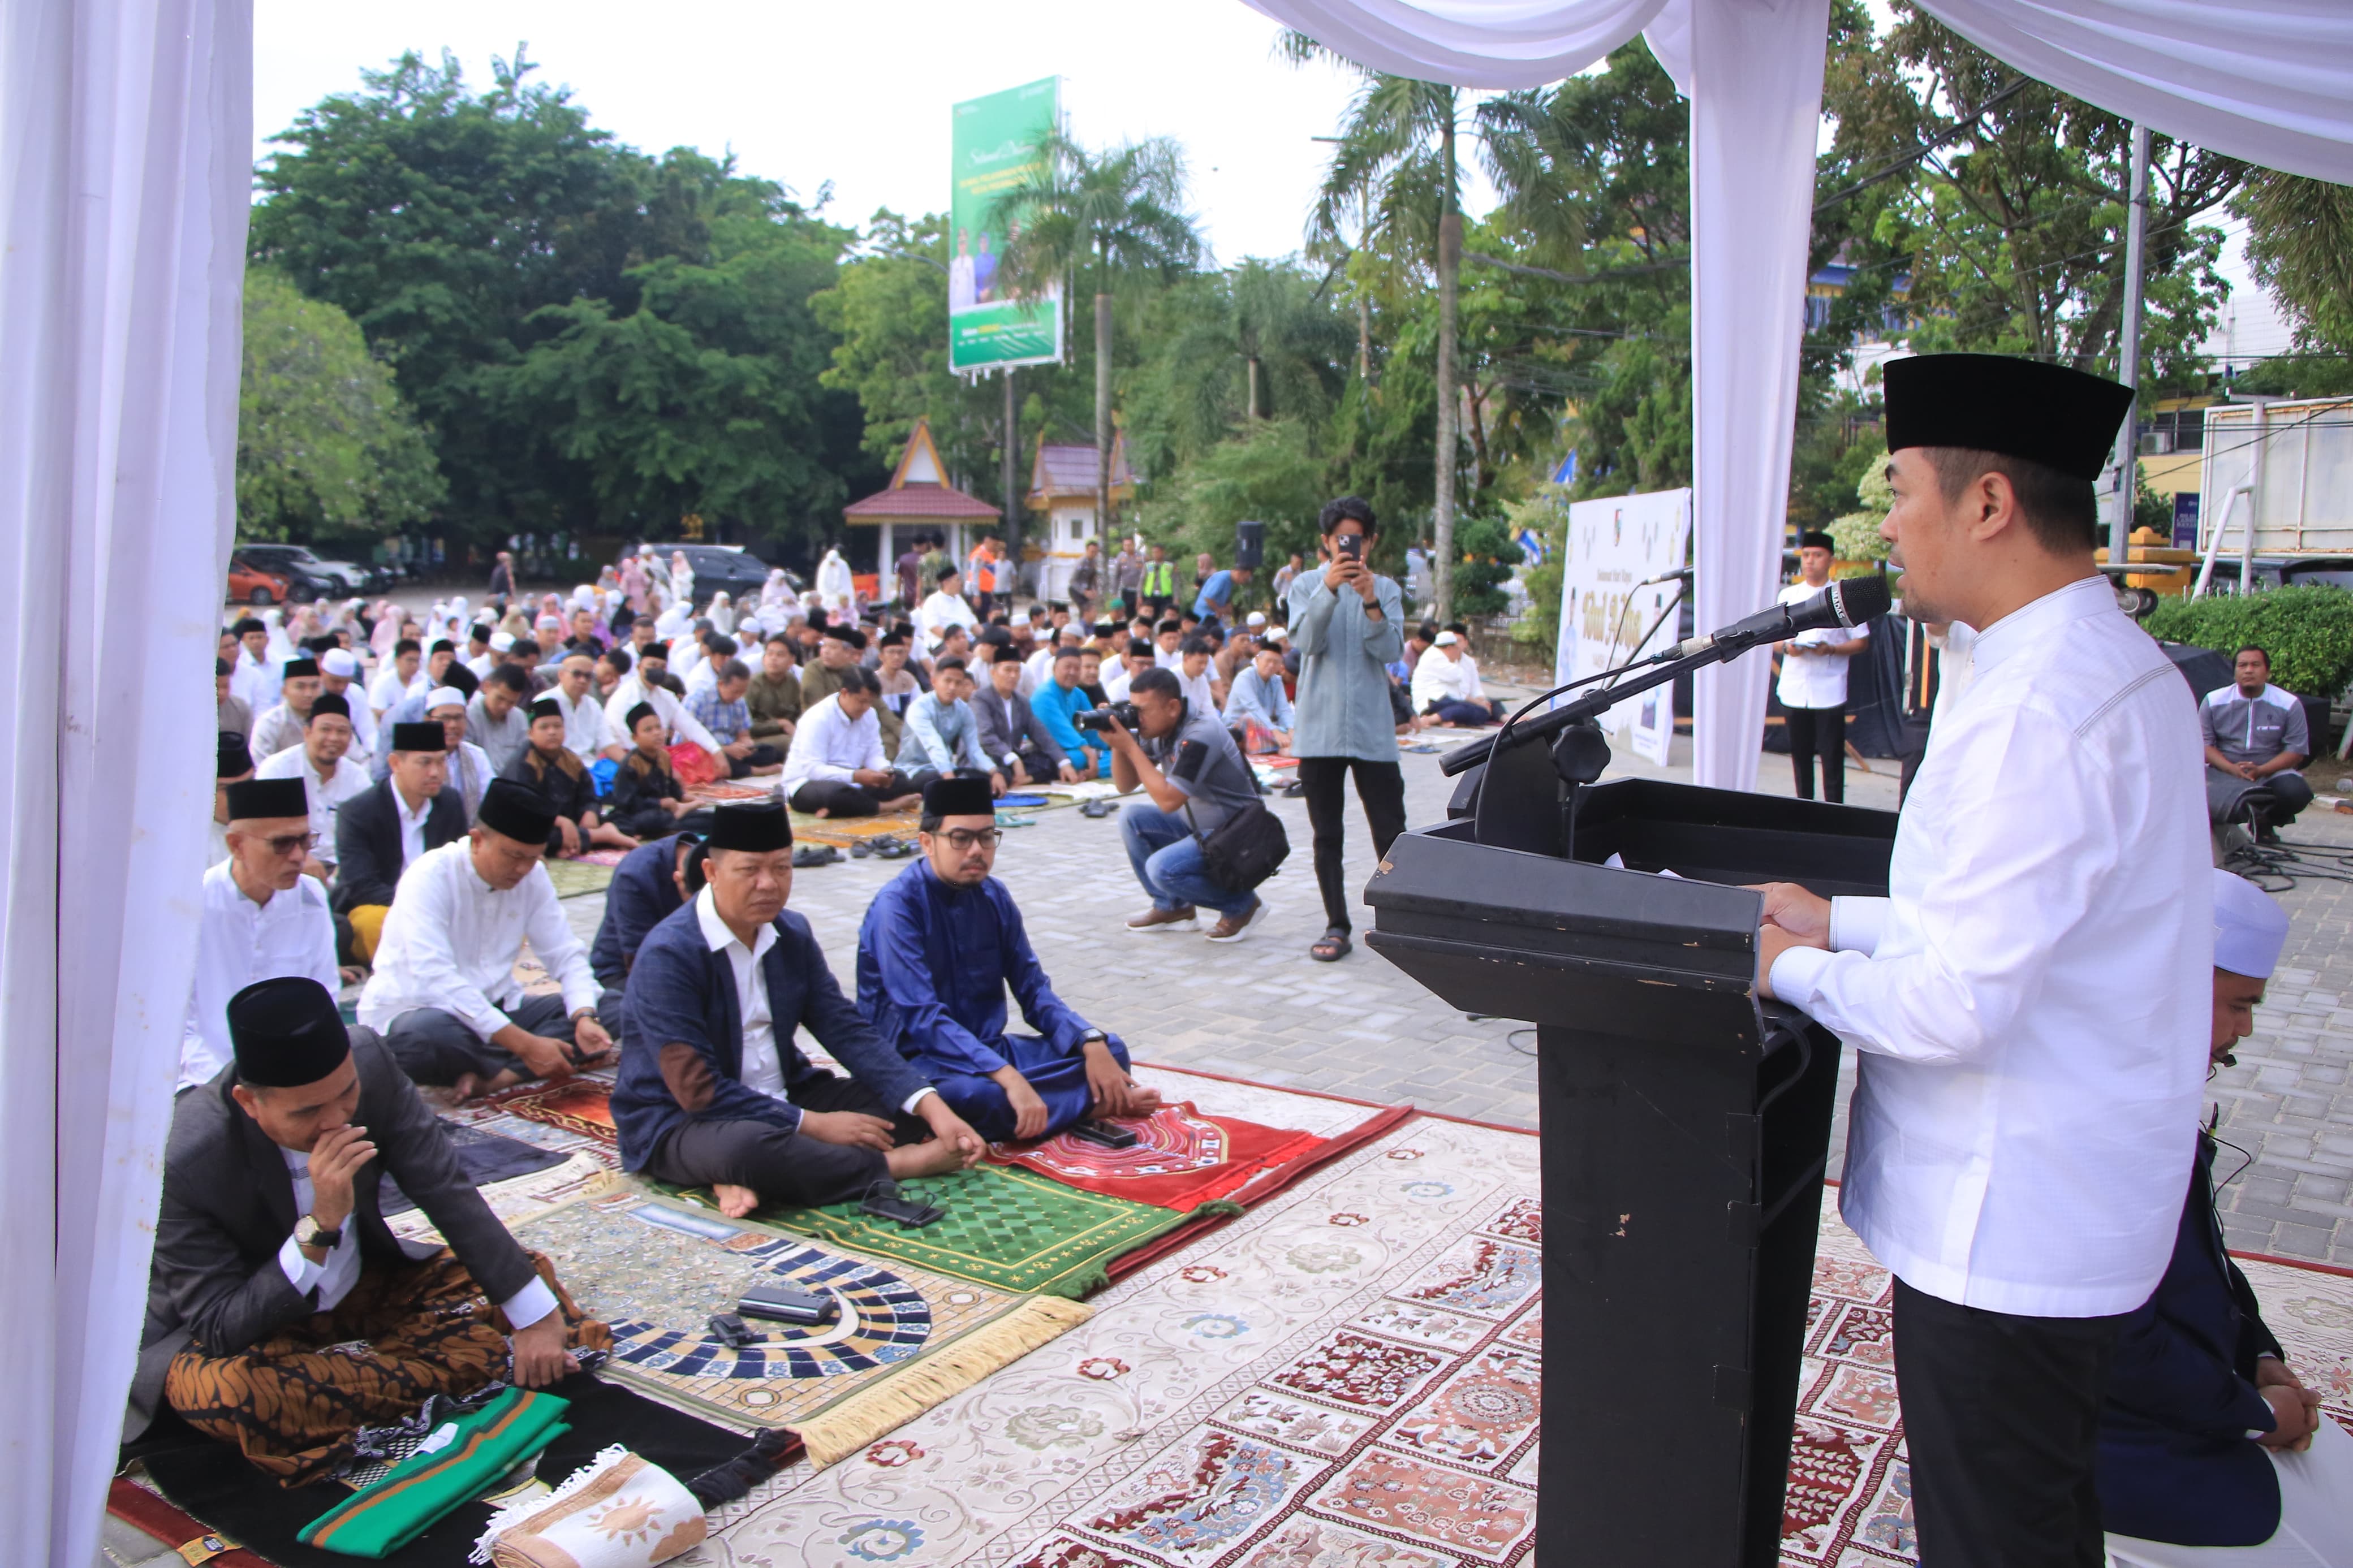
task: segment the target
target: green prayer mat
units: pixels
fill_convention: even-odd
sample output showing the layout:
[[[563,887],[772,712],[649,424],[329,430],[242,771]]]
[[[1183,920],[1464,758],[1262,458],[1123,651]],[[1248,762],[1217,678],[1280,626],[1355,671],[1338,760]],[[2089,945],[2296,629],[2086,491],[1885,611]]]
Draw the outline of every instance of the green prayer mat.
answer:
[[[902,1192],[946,1209],[944,1218],[914,1229],[860,1213],[857,1200],[817,1208],[763,1208],[754,1217],[788,1231],[1003,1290],[1079,1299],[1107,1282],[1109,1261],[1202,1215],[1240,1213],[1232,1204],[1212,1203],[1188,1213],[1090,1193],[1018,1169],[986,1165],[900,1183]],[[709,1188],[666,1188],[692,1202],[716,1207]]]
[[[567,1429],[560,1423],[570,1404],[564,1398],[510,1387],[481,1409],[457,1416],[437,1427],[418,1448],[374,1484],[350,1496],[300,1531],[298,1539],[305,1544],[344,1554],[380,1559],[400,1549],[450,1511],[471,1500]]]
[[[589,861],[549,858],[542,862],[560,900],[607,891],[617,868]]]

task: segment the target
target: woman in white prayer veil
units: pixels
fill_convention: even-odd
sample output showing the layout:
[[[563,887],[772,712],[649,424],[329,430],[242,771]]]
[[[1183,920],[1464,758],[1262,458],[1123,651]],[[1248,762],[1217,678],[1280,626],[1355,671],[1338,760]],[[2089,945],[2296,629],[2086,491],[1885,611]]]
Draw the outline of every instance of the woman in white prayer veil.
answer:
[[[392,651],[398,638],[402,610],[389,599],[379,599],[375,608],[367,646],[375,659],[379,663],[392,657]]]
[[[669,573],[672,595],[679,602],[691,607],[694,602],[695,579],[693,571],[683,552],[674,552],[670,561]]]
[[[283,625],[282,612],[277,606],[263,610],[261,618],[269,634],[264,655],[264,662],[274,669],[285,660],[296,657],[296,649]]]
[[[714,593],[705,616],[712,621],[714,630],[723,635],[733,635],[736,622],[736,615],[730,596],[724,590]]]
[[[666,640],[673,639],[687,631],[691,623],[686,605],[681,602],[674,600],[660,611],[655,622],[656,636]]]
[[[761,591],[761,608],[764,615],[776,612],[782,607],[793,603],[793,597],[786,584],[786,574],[782,568],[772,568]]]
[[[855,581],[850,568],[837,548],[829,548],[818,569],[816,585],[820,604],[830,614],[848,614],[855,612]]]

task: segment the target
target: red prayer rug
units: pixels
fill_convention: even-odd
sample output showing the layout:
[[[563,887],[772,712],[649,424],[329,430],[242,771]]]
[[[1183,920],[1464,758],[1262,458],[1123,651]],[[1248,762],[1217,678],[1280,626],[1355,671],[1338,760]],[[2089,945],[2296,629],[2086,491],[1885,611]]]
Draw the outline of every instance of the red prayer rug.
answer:
[[[532,1083],[490,1097],[481,1102],[480,1107],[582,1134],[610,1147],[617,1147],[617,1132],[609,1106],[611,1081],[600,1078],[576,1077],[554,1084]]]
[[[1211,1200],[1226,1197],[1263,1173],[1313,1153],[1330,1141],[1305,1131],[1268,1127],[1237,1118],[1210,1116],[1188,1100],[1163,1105],[1147,1117],[1112,1120],[1109,1123],[1137,1134],[1138,1142],[1132,1148],[1114,1150],[1083,1140],[1067,1131],[1042,1141],[997,1145],[988,1158],[995,1163],[1019,1166],[1082,1190],[1188,1212]]]

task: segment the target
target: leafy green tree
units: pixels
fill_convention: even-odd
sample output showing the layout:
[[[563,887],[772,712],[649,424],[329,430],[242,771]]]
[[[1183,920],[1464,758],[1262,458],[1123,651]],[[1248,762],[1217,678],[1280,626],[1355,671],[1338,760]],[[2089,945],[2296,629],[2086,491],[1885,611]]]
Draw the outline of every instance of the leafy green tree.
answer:
[[[1058,287],[1073,301],[1082,279],[1092,285],[1095,395],[1093,434],[1097,455],[1096,517],[1106,537],[1112,531],[1113,357],[1114,290],[1124,282],[1144,279],[1172,280],[1195,265],[1203,251],[1195,220],[1186,209],[1186,177],[1182,152],[1174,140],[1162,138],[1097,151],[1056,132],[1042,140],[1031,176],[999,197],[993,212],[1008,235],[999,271],[1013,289],[1034,297]]]
[[[1330,250],[1351,227],[1362,224],[1394,254],[1409,257],[1435,280],[1438,318],[1433,356],[1435,595],[1441,617],[1453,605],[1455,484],[1460,433],[1456,427],[1459,332],[1459,282],[1463,235],[1458,146],[1463,108],[1456,88],[1356,68],[1363,79],[1344,119],[1309,226],[1311,244]],[[1322,58],[1349,62],[1302,34],[1293,33],[1279,45],[1295,62]]]
[[[708,261],[707,171],[691,162],[661,165],[612,142],[565,92],[528,80],[533,68],[520,51],[512,62],[495,61],[492,87],[470,92],[452,57],[432,67],[413,52],[364,79],[363,91],[332,96],[299,116],[259,169],[249,254],[284,272],[304,294],[344,310],[394,369],[404,395],[432,433],[449,488],[452,531],[482,539],[518,528],[556,528],[596,510],[587,475],[505,416],[491,374],[513,365],[553,324],[530,325],[535,311],[584,299],[604,300],[624,317],[638,306],[630,269],[664,256]]]
[[[2264,170],[2255,170],[2233,204],[2233,212],[2248,224],[2248,252],[2256,278],[2276,296],[2295,320],[2302,346],[2314,351],[2353,355],[2353,187]]]
[[[681,149],[663,163],[683,188],[698,190],[709,237],[702,261],[664,255],[626,270],[626,310],[608,299],[584,299],[542,308],[525,324],[536,337],[516,363],[483,373],[492,413],[584,474],[600,527],[644,532],[689,511],[735,520],[760,534],[813,544],[838,530],[838,511],[849,498],[844,469],[875,469],[857,450],[858,428],[849,395],[821,386],[834,344],[808,301],[830,283],[850,233],[807,216],[774,184],[735,176],[729,168]]]
[[[429,447],[400,398],[389,369],[372,357],[358,326],[334,306],[304,298],[281,274],[256,266],[246,271],[237,474],[239,534],[245,538],[314,541],[325,535],[391,531],[422,521],[441,500],[445,487]]]
[[[1324,499],[1324,464],[1311,448],[1308,431],[1298,419],[1265,419],[1194,456],[1173,479],[1173,527],[1155,526],[1155,534],[1172,535],[1187,552],[1207,551],[1222,557],[1232,547],[1235,522],[1251,518],[1267,523],[1266,553],[1276,561],[1294,551],[1314,554],[1316,519]]]

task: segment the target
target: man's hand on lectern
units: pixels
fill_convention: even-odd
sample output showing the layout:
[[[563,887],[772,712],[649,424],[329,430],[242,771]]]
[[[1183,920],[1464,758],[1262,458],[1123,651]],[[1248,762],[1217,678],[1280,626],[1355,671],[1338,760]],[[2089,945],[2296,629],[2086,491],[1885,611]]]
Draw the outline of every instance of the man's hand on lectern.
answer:
[[[1801,940],[1801,944],[1828,946],[1831,913],[1831,900],[1814,895],[1799,884],[1785,881],[1749,886],[1765,896],[1761,921]]]
[[[1777,999],[1771,984],[1771,973],[1775,963],[1783,952],[1794,948],[1825,946],[1824,942],[1803,938],[1770,922],[1760,925],[1758,935],[1757,983],[1759,995],[1766,999]]]

